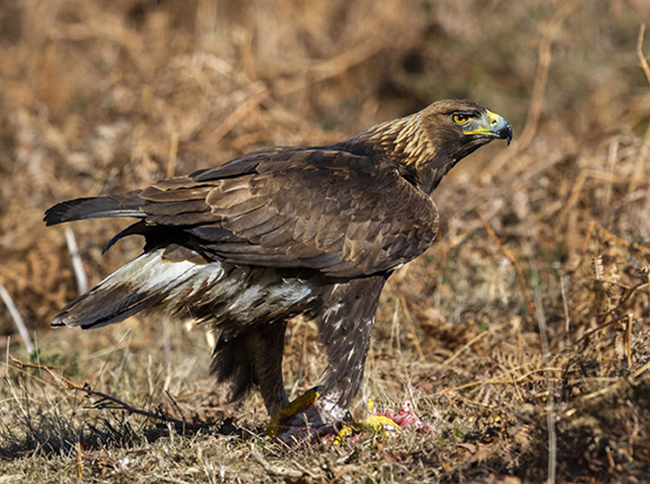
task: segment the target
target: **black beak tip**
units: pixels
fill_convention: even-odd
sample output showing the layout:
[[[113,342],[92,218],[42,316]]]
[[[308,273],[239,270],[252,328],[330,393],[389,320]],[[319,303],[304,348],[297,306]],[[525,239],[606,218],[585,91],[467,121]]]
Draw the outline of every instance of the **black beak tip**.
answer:
[[[511,127],[509,122],[506,121],[506,125],[504,129],[506,131],[505,133],[505,137],[508,141],[508,146],[510,146],[510,144],[512,141],[512,127]]]
[[[507,141],[507,145],[509,146],[512,140],[513,136],[513,134],[512,129],[510,125],[506,120],[505,122],[505,126],[500,129],[499,135],[501,139],[506,139]]]

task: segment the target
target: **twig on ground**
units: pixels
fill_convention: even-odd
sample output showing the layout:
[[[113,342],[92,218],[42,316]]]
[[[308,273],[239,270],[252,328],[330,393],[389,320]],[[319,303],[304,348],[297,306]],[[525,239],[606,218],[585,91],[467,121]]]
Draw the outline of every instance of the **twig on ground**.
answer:
[[[257,462],[258,462],[269,475],[286,478],[298,479],[302,477],[306,473],[291,468],[285,467],[281,467],[273,465],[266,461],[262,455],[255,451],[251,451],[250,456]]]
[[[597,332],[612,324],[625,318],[633,315],[626,313],[612,319],[584,333],[582,337],[581,337],[576,341],[576,345],[577,344],[584,340],[588,337]]]
[[[26,347],[27,351],[31,354],[34,350],[34,346],[30,337],[29,332],[23,320],[10,295],[3,285],[0,285],[0,297],[6,306],[19,333]]]
[[[523,273],[518,263],[513,255],[504,247],[499,238],[493,230],[486,219],[478,209],[475,210],[478,216],[484,225],[488,233],[495,241],[500,251],[513,265],[516,271],[521,288],[525,299],[529,314],[537,327],[538,324],[535,307],[530,298]]]
[[[174,424],[175,428],[180,431],[189,430],[193,431],[204,430],[209,431],[209,425],[193,423],[171,417],[162,413],[155,413],[135,407],[123,401],[105,393],[94,390],[87,383],[80,385],[70,380],[56,372],[53,367],[37,364],[26,363],[11,356],[11,360],[16,364],[22,368],[32,368],[44,371],[60,384],[67,387],[68,389],[82,391],[91,396],[97,397],[100,399],[93,404],[97,408],[106,408],[126,411],[132,414],[136,414]]]

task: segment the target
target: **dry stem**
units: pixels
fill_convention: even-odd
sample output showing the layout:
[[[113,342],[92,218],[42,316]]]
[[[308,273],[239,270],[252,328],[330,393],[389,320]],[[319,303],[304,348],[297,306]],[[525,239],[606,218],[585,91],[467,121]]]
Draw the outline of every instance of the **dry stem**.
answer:
[[[23,320],[10,295],[3,285],[0,285],[0,296],[8,310],[15,325],[25,345],[27,350],[30,354],[35,350],[28,330]]]
[[[650,83],[650,68],[643,52],[643,44],[645,28],[645,22],[640,27],[638,37],[636,52],[640,62],[643,70],[649,83]]]
[[[634,242],[629,242],[614,235],[595,221],[590,222],[590,223],[582,245],[582,251],[585,251],[593,233],[594,228],[599,230],[605,237],[605,241],[610,240],[631,250],[637,251],[650,256],[650,248],[638,244]]]

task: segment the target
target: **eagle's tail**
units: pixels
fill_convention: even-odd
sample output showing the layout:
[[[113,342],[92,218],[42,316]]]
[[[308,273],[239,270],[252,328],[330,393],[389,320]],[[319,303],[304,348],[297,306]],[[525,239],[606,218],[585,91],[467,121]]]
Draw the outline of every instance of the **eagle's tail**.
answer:
[[[188,260],[170,261],[163,258],[163,248],[144,253],[109,276],[88,292],[82,295],[64,307],[53,319],[52,326],[80,326],[85,329],[102,327],[122,320],[169,297],[179,298],[179,291],[192,290],[194,282],[201,283],[201,277],[193,278],[206,265]]]
[[[78,220],[109,217],[127,217],[144,218],[145,214],[139,209],[144,200],[139,197],[139,191],[134,191],[119,195],[114,195],[102,197],[80,198],[59,203],[46,211],[44,220],[47,226],[55,225],[60,223]]]

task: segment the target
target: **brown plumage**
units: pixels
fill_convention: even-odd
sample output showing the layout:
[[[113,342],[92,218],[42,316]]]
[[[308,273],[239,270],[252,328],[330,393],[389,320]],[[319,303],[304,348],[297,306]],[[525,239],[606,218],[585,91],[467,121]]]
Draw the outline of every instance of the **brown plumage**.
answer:
[[[278,147],[259,150],[239,157],[219,167],[163,180],[142,190],[119,195],[72,200],[58,204],[46,212],[45,221],[50,225],[75,220],[116,216],[140,219],[109,241],[107,248],[126,235],[141,234],[146,240],[143,254],[61,310],[51,324],[94,328],[117,322],[146,308],[159,305],[171,313],[182,313],[210,323],[218,335],[212,367],[219,381],[232,383],[233,398],[241,397],[254,386],[258,386],[270,415],[287,406],[281,368],[286,320],[301,313],[316,320],[328,365],[321,382],[321,392],[333,392],[341,406],[347,407],[359,389],[379,296],[386,280],[395,269],[423,253],[432,244],[438,229],[438,212],[430,195],[445,174],[462,158],[495,138],[511,140],[512,133],[508,122],[478,105],[464,100],[444,100],[408,117],[384,123],[339,143],[321,147]]]

